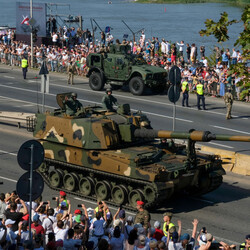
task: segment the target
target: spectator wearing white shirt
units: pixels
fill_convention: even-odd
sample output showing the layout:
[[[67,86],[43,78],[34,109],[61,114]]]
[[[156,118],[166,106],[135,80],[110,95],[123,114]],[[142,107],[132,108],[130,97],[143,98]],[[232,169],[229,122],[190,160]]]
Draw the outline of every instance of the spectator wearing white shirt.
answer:
[[[184,41],[182,41],[179,43],[177,42],[178,47],[179,45],[179,49],[180,57],[183,57],[184,45],[185,47]]]

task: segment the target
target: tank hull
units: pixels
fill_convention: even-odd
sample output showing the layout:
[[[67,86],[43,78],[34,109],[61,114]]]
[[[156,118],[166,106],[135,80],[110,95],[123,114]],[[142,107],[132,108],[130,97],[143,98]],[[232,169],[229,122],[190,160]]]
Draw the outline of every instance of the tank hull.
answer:
[[[183,146],[180,145],[180,150],[175,150],[175,155],[166,148],[159,149],[157,142],[149,142],[144,145],[116,150],[88,150],[48,141],[40,140],[45,150],[45,160],[38,170],[49,187],[56,190],[63,190],[76,196],[92,200],[105,200],[109,205],[118,206],[122,205],[128,209],[135,210],[136,200],[144,200],[148,208],[153,207],[159,203],[163,203],[172,197],[175,193],[184,191],[191,194],[200,195],[210,192],[219,187],[222,182],[222,176],[225,172],[221,165],[221,160],[215,157],[197,154],[197,163],[195,167],[190,167],[187,163],[187,157],[183,152]]]

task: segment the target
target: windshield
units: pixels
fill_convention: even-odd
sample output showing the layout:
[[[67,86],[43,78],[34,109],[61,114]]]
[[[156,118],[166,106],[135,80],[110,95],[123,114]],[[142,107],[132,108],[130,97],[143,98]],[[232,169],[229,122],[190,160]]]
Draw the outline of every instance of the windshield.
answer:
[[[132,61],[133,65],[142,65],[147,64],[145,60],[142,56],[143,55],[132,55]]]

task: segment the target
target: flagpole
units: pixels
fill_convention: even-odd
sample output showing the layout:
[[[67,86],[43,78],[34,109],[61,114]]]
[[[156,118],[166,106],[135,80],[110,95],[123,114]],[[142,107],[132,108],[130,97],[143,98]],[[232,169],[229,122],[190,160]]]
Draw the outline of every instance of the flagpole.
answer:
[[[33,68],[33,31],[32,33],[33,29],[33,28],[31,24],[31,38],[30,36],[31,42],[30,41],[31,47],[31,68]],[[33,5],[32,0],[30,0],[30,18],[34,17],[33,16]]]

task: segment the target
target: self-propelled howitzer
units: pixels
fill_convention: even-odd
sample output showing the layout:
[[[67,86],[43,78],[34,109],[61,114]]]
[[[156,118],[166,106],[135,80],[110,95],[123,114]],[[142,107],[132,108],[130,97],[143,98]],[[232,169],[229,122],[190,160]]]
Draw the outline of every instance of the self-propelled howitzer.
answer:
[[[45,181],[51,188],[94,200],[98,199],[105,200],[108,204],[119,205],[129,208],[134,208],[137,200],[144,200],[149,208],[170,198],[176,192],[184,191],[191,194],[200,195],[214,190],[222,184],[222,177],[225,173],[221,159],[216,155],[209,155],[196,152],[195,141],[228,140],[250,141],[250,137],[242,137],[214,135],[209,132],[192,131],[188,133],[168,131],[156,131],[151,128],[149,119],[140,112],[132,113],[128,105],[123,105],[115,112],[108,112],[97,106],[85,107],[73,116],[65,115],[63,104],[59,102],[62,109],[42,114],[37,114],[34,129],[34,135],[42,144],[45,150],[45,162],[38,168]],[[187,145],[177,144],[171,140],[167,141],[167,139],[187,139]],[[154,140],[160,137],[164,140]]]

